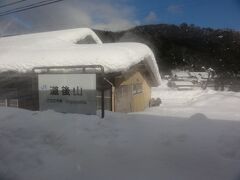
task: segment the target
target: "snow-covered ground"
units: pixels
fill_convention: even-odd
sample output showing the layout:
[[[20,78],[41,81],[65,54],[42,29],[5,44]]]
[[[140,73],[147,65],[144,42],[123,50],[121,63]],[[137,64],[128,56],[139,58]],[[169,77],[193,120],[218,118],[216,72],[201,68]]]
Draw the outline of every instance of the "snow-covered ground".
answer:
[[[51,111],[41,112],[32,112],[18,109],[0,108],[0,180],[73,180],[77,179],[86,180],[153,180],[159,179],[164,180],[240,180],[240,121],[238,109],[240,102],[238,93],[220,92],[195,90],[191,91],[171,91],[165,86],[153,90],[154,96],[160,96],[164,102],[161,107],[148,109],[146,112],[133,114],[107,113],[106,119],[101,119],[96,116],[89,116],[73,114],[62,114]]]
[[[164,116],[179,117],[190,117],[197,113],[201,113],[209,118],[214,119],[231,120],[235,120],[240,121],[240,113],[239,109],[240,105],[240,93],[225,91],[224,92],[211,90],[202,90],[199,88],[194,90],[178,91],[167,87],[167,82],[163,80],[162,86],[152,89],[152,96],[155,98],[160,97],[162,101],[162,105],[159,107],[151,108],[147,110],[147,114],[152,114]],[[146,114],[146,112],[143,113]]]

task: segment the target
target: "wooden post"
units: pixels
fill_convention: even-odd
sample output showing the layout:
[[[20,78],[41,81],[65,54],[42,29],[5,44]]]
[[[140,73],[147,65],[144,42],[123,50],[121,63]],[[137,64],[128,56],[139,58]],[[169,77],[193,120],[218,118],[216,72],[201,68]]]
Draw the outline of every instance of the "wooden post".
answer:
[[[205,89],[203,90],[207,89],[208,84],[210,79],[210,75],[211,73],[212,72],[208,71],[208,77],[205,85],[203,89]]]
[[[105,101],[104,94],[104,89],[103,85],[104,81],[102,81],[102,85],[101,96],[101,112],[102,110],[101,114],[101,118],[104,118],[105,116],[105,104],[104,99]]]
[[[9,100],[5,99],[5,107],[8,107],[8,101]]]
[[[102,69],[101,80],[101,112],[102,110],[101,115],[102,120],[105,116],[105,96],[104,98],[105,94],[104,89],[105,91],[104,84],[105,79],[104,74],[104,69]]]
[[[112,89],[111,87],[112,93],[111,97],[112,103],[111,102],[112,107],[112,112],[115,112],[115,87],[113,83],[111,82],[106,78],[103,79],[107,82],[107,83],[111,85]]]
[[[112,86],[112,112],[115,112],[115,88],[116,87]]]

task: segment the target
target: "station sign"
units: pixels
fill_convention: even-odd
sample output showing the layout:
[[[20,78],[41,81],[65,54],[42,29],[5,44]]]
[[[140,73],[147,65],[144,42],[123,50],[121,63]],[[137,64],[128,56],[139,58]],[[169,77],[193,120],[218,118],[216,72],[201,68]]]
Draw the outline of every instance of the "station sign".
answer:
[[[96,74],[38,74],[38,79],[39,101],[39,107],[40,111],[53,110],[57,112],[68,113],[75,113],[91,115],[96,115],[97,108],[96,95]]]

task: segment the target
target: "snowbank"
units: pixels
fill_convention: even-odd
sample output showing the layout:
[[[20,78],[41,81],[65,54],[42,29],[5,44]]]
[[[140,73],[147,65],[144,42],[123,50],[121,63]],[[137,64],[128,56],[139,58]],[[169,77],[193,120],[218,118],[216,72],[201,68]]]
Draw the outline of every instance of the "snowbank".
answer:
[[[69,114],[61,114],[50,111],[44,112],[33,112],[14,109],[0,108],[0,179],[25,180],[64,180],[69,179],[73,180],[77,179],[90,180],[131,180],[135,179],[140,180],[154,180],[159,179],[170,180],[174,179],[183,180],[238,180],[240,176],[239,166],[240,168],[240,122],[210,120],[204,114],[196,114],[187,119],[147,115],[135,115],[113,114],[109,113],[104,121],[96,116],[89,116]]]
[[[46,33],[42,33],[18,36],[2,38],[0,38],[0,72],[7,71],[17,71],[22,72],[31,71],[34,67],[47,66],[63,66],[86,65],[100,65],[104,66],[106,73],[126,71],[133,66],[141,62],[146,63],[146,67],[152,72],[157,83],[160,84],[160,77],[158,67],[153,52],[146,45],[138,43],[123,43],[101,44],[100,40],[95,36],[97,35],[88,29],[76,29],[72,30],[69,30]],[[83,38],[90,34],[99,44],[76,44],[79,38]]]

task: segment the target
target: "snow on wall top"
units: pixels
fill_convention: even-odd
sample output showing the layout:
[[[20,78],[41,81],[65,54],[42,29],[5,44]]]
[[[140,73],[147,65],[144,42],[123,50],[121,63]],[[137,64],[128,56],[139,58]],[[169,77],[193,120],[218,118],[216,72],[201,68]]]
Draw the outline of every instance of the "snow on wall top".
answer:
[[[156,82],[160,85],[161,79],[156,61],[154,55],[149,47],[143,44],[137,43],[113,43],[103,44],[94,32],[88,29],[74,29],[72,30],[57,31],[48,33],[42,33],[16,36],[12,37],[0,38],[0,72],[9,71],[25,72],[30,71],[35,67],[54,66],[63,66],[86,65],[102,65],[105,69],[105,73],[116,72],[122,72],[126,71],[133,66],[143,61],[153,74]],[[90,34],[92,35],[98,44],[75,44],[80,38],[85,37]]]

